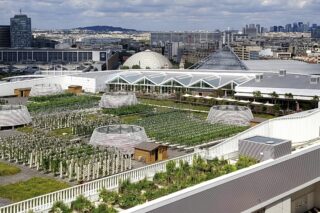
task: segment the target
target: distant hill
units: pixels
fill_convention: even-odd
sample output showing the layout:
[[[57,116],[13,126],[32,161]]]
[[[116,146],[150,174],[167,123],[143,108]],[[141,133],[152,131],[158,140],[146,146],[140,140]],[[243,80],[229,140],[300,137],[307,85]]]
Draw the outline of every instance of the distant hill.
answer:
[[[126,32],[137,32],[137,30],[133,29],[128,29],[119,27],[107,26],[86,26],[88,27],[83,27],[75,28],[81,30],[86,30],[98,32],[111,32],[115,31]]]

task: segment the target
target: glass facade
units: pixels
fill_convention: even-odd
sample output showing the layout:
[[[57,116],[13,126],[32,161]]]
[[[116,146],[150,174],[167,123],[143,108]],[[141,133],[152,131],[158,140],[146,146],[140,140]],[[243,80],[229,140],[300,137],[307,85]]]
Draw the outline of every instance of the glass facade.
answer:
[[[92,51],[73,51],[63,50],[59,51],[55,50],[14,50],[6,49],[8,50],[1,50],[0,48],[0,61],[6,63],[18,63],[31,61],[36,62],[50,63],[53,62],[82,62],[89,61],[93,59],[92,56],[93,55]]]
[[[32,38],[31,23],[31,19],[26,16],[27,15],[23,15],[19,14],[21,15],[16,15],[12,18],[10,20],[11,25],[10,29],[11,45],[12,48],[22,48],[31,47],[32,45]]]

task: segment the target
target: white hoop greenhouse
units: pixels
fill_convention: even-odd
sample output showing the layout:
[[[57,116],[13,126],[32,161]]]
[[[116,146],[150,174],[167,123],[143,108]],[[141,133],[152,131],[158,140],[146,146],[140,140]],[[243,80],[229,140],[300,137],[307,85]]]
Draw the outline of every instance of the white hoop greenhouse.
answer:
[[[112,93],[105,93],[101,98],[99,105],[102,108],[117,108],[125,106],[129,106],[138,104],[138,101],[136,97],[135,93],[121,92],[114,92]]]
[[[26,106],[18,105],[1,105],[0,108],[0,130],[6,128],[13,128],[17,126],[21,126],[23,125],[30,124],[32,121],[31,117],[28,110]]]
[[[40,84],[33,86],[31,89],[30,95],[31,97],[40,96],[54,95],[61,94],[64,92],[60,84]]]
[[[133,154],[134,150],[134,146],[142,142],[146,142],[148,138],[143,127],[136,126],[132,125],[109,125],[107,126],[99,127],[95,129],[92,135],[89,143],[95,146],[103,146],[112,148],[116,148],[124,154]]]
[[[233,125],[246,126],[250,125],[250,121],[254,118],[250,108],[244,106],[228,105],[220,105],[211,107],[207,120],[210,123],[219,123]]]

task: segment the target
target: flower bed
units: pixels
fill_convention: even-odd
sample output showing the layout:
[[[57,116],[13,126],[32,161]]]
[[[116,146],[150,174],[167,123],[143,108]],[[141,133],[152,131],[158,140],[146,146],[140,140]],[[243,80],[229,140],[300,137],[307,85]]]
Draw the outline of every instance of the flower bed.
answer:
[[[166,172],[157,173],[154,177],[152,181],[145,179],[133,184],[128,180],[123,181],[120,185],[118,192],[114,192],[103,189],[100,192],[100,204],[108,206],[111,209],[116,208],[127,209],[144,203],[183,189],[200,183],[232,172],[255,164],[257,161],[251,158],[241,156],[236,164],[234,165],[229,164],[228,161],[215,159],[210,161],[205,161],[199,157],[194,159],[192,166],[185,162],[181,161],[178,166],[172,161],[169,162],[166,167]],[[81,205],[90,206],[86,200],[84,200]]]

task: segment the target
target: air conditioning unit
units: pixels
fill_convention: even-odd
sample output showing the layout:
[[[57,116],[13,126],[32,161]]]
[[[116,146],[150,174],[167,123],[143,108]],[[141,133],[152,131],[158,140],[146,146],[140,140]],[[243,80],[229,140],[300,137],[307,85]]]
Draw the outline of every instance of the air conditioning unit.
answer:
[[[282,76],[286,76],[286,70],[284,69],[280,69],[279,72],[279,76],[284,77]]]
[[[319,80],[319,76],[315,76],[313,75],[311,76],[310,77],[310,84],[318,84]]]
[[[263,78],[263,74],[257,74],[255,78],[256,82],[261,82]]]

